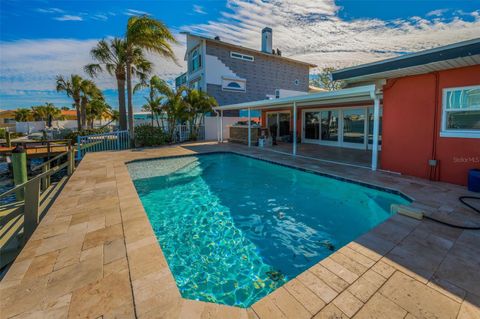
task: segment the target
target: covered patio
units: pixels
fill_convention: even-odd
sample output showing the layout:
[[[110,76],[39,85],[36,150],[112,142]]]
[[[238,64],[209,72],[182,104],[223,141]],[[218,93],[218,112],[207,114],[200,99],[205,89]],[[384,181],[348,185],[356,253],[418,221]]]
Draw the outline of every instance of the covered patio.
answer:
[[[270,136],[271,132],[269,121],[274,121],[279,130],[277,141],[270,145],[264,146],[263,150],[275,152],[327,162],[367,168],[378,170],[381,139],[380,133],[381,115],[380,103],[382,96],[374,85],[368,85],[334,91],[300,95],[277,99],[263,100],[238,104],[221,106],[214,109],[217,114],[218,124],[218,142],[224,142],[224,125],[223,112],[227,110],[246,110],[248,115],[248,147],[257,147],[257,134],[252,134],[253,127],[251,121],[251,110],[262,111],[262,127],[267,128]],[[353,123],[361,123],[360,128],[352,128]]]
[[[371,150],[356,149],[329,146],[304,143],[297,143],[297,157],[304,157],[317,160],[323,162],[329,162],[367,168],[371,168],[372,152]],[[292,143],[279,142],[277,145],[265,148],[265,150],[287,154],[291,154],[292,147]],[[380,159],[378,159],[378,166],[380,162]]]

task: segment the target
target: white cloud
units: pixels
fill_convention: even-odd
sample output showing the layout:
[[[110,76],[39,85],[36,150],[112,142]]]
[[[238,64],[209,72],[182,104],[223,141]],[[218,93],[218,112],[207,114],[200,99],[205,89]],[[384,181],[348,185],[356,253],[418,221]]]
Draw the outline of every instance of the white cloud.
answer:
[[[146,15],[151,15],[151,14],[145,11],[138,10],[132,9],[127,9],[124,13],[124,14],[129,16]]]
[[[202,14],[207,14],[207,12],[205,12],[203,7],[199,5],[193,5],[193,10],[195,13]]]
[[[105,21],[108,20],[108,16],[103,14],[96,14],[91,17],[91,18],[95,20]]]
[[[43,13],[64,13],[64,10],[57,8],[39,8],[35,10],[38,12]]]
[[[284,55],[314,63],[322,67],[331,66],[344,67],[391,57],[404,53],[417,51],[477,37],[480,26],[480,16],[470,13],[470,22],[458,18],[448,19],[436,18],[432,20],[416,17],[386,21],[378,19],[366,19],[344,20],[338,16],[339,8],[333,0],[305,0],[301,2],[294,0],[250,0],[227,0],[227,10],[221,13],[221,17],[204,24],[184,26],[182,30],[209,36],[219,35],[224,41],[240,44],[252,48],[260,49],[260,32],[263,27],[268,26],[273,28],[273,46],[281,49]]]
[[[7,42],[0,42],[0,72],[1,76],[0,101],[0,106],[11,105],[9,101],[13,100],[13,96],[18,96],[18,100],[44,103],[48,98],[47,92],[55,91],[55,76],[60,75],[68,76],[73,73],[88,77],[82,70],[85,65],[93,62],[89,53],[91,48],[95,46],[99,39],[78,40],[74,39],[40,39],[36,40],[22,40]],[[183,72],[185,68],[183,63],[184,43],[172,47],[178,58],[180,66],[155,55],[147,54],[147,58],[154,63],[154,73],[167,80],[171,80]],[[103,90],[116,90],[116,85],[115,79],[107,74],[102,74],[94,80]],[[63,99],[51,95],[52,100],[59,101]],[[40,96],[34,93],[41,92]]]
[[[445,13],[449,11],[449,9],[436,9],[438,10],[434,10],[427,13],[426,16],[437,16],[437,17],[441,16]]]
[[[83,18],[79,16],[75,15],[61,15],[63,16],[55,17],[54,20],[61,21],[83,21]]]

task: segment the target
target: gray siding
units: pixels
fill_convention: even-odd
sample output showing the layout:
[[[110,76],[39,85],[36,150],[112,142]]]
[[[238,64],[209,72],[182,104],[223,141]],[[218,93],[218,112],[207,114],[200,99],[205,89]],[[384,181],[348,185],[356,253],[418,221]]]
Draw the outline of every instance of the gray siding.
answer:
[[[246,87],[246,92],[235,92],[223,91],[220,85],[207,84],[207,92],[211,95],[215,97],[220,105],[239,103],[266,99],[266,95],[275,95],[275,90],[279,89],[308,92],[309,69],[308,65],[287,61],[274,56],[268,56],[261,54],[257,54],[244,50],[221,45],[217,43],[207,42],[206,54],[216,56],[238,76],[247,80]],[[231,51],[242,53],[254,56],[255,60],[254,62],[245,61],[229,57]],[[293,82],[297,79],[299,80],[298,86]]]

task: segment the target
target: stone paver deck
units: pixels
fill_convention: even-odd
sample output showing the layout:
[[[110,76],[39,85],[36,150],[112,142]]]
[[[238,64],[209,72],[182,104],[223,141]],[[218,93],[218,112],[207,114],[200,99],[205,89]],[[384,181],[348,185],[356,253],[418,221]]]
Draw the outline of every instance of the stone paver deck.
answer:
[[[415,199],[414,205],[442,218],[466,222],[480,222],[478,218],[464,209],[457,201],[457,196],[468,194],[463,187],[355,168],[297,158],[238,145],[199,143],[153,149],[88,154],[78,168],[0,284],[1,318],[195,318],[480,318],[480,231],[462,231],[425,220],[420,221],[396,215],[325,259],[247,309],[238,308],[183,299],[180,295],[126,168],[125,162],[137,159],[217,151],[232,151],[291,165],[362,181],[399,190]]]

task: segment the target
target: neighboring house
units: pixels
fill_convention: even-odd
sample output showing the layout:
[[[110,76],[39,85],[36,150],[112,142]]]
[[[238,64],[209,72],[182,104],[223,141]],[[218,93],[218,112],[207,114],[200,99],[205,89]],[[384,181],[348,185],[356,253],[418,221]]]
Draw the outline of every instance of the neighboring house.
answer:
[[[178,77],[175,82],[177,87],[183,85],[204,91],[215,98],[222,105],[297,95],[307,93],[309,89],[309,69],[315,65],[281,56],[281,51],[272,49],[272,30],[265,27],[262,31],[262,51],[256,50],[221,41],[218,37],[214,39],[186,33],[187,41],[187,48],[185,56],[188,66],[187,72]],[[227,115],[238,116],[238,111],[232,111]]]
[[[7,128],[11,131],[14,131],[15,129],[15,122],[16,124],[15,117],[15,111],[13,110],[1,110],[0,113],[0,128]]]
[[[76,110],[61,110],[61,116],[62,116],[64,120],[76,120],[77,118],[77,114]]]
[[[262,124],[268,127],[275,123],[286,135],[296,130],[297,136],[301,137],[301,143],[356,149],[371,152],[371,167],[413,176],[463,185],[467,183],[468,169],[480,168],[480,38],[475,39],[372,63],[335,71],[332,75],[333,80],[344,80],[348,87],[339,91],[322,92],[268,101],[262,101],[222,106],[219,110],[262,109]],[[296,142],[291,149],[296,154]],[[313,156],[322,156],[318,152]],[[292,121],[296,116],[297,122]]]

